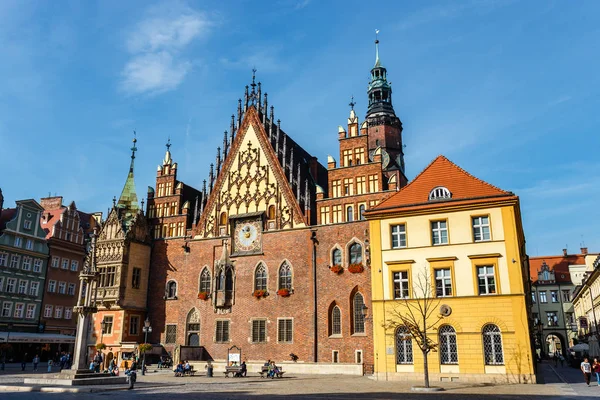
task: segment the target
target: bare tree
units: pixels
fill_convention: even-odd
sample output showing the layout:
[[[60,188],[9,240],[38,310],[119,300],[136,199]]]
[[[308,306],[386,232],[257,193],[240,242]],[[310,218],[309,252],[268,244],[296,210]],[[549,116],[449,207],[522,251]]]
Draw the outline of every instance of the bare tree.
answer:
[[[408,297],[403,297],[397,306],[392,310],[390,321],[384,324],[384,328],[396,330],[399,327],[405,327],[409,334],[405,340],[414,340],[421,351],[423,355],[424,371],[424,387],[429,388],[428,354],[432,351],[436,351],[438,343],[433,341],[428,335],[441,321],[444,317],[439,312],[440,298],[436,298],[433,285],[426,271],[423,271],[418,274],[416,281],[413,285],[412,298]]]

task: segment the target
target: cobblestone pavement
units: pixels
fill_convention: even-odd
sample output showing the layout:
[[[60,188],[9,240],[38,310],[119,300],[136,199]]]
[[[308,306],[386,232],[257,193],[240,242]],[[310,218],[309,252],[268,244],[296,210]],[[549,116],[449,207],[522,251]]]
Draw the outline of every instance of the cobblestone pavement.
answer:
[[[596,377],[595,374],[592,374],[591,385],[588,387],[585,382],[582,372],[579,369],[568,366],[556,366],[551,362],[542,362],[541,367],[547,384],[553,384],[559,387],[562,395],[569,396],[574,396],[587,398],[592,397],[600,397],[600,386]]]
[[[193,377],[174,378],[171,372],[151,372],[145,376],[138,375],[138,384],[133,391],[107,391],[87,394],[23,392],[16,393],[2,392],[0,396],[1,400],[48,399],[78,399],[82,397],[101,400],[113,396],[118,396],[119,400],[133,398],[143,394],[145,400],[159,400],[177,397],[181,395],[186,399],[213,399],[217,400],[260,399],[264,398],[293,400],[306,399],[312,400],[323,399],[424,399],[429,400],[446,399],[455,400],[498,399],[504,400],[513,399],[531,400],[536,399],[553,400],[574,398],[580,394],[588,396],[597,392],[600,396],[600,387],[576,386],[581,384],[581,373],[577,382],[577,370],[564,368],[558,375],[550,365],[543,365],[542,370],[547,383],[543,385],[483,385],[451,383],[443,383],[445,391],[436,393],[419,393],[411,392],[411,383],[378,381],[365,377],[325,375],[293,375],[280,379],[262,379],[256,376],[241,378],[206,377],[202,375]],[[29,371],[24,374],[18,369],[10,369],[0,373],[0,385],[21,384],[26,376],[32,376],[33,372]],[[563,375],[572,380],[573,384],[564,381]],[[93,389],[108,389],[107,386]],[[144,388],[145,384],[154,386]]]

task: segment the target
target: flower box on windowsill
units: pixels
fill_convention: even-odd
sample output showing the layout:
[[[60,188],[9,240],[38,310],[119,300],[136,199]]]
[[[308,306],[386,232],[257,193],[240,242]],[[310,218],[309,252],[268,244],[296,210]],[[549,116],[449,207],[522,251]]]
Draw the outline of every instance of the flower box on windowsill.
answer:
[[[336,265],[338,264],[331,266],[330,269],[333,273],[338,274],[339,274],[343,273],[344,269],[341,265]]]
[[[197,298],[198,296],[198,299],[206,301],[210,296],[208,292],[199,292]]]
[[[359,264],[350,264],[348,267],[348,271],[352,273],[361,273],[364,271],[364,267],[362,264],[358,263]]]
[[[258,299],[268,296],[268,292],[265,290],[256,290],[253,292],[253,296]]]
[[[279,289],[276,294],[282,297],[289,297],[291,295],[292,291],[290,289],[284,288],[283,289]]]

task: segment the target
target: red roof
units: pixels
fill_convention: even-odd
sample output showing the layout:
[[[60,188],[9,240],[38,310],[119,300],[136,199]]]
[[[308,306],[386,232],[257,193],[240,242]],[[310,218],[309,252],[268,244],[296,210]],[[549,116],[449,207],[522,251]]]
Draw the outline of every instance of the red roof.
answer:
[[[61,207],[60,209],[50,210],[44,210],[41,219],[40,223],[42,228],[46,233],[46,239],[50,239],[52,235],[52,229],[58,221],[60,221],[61,214],[66,210],[66,207]],[[43,221],[46,220],[46,223]]]
[[[486,201],[493,197],[504,198],[516,198],[513,193],[498,188],[473,176],[446,158],[441,155],[435,159],[418,175],[406,186],[371,210],[382,211],[386,209],[400,208],[405,209],[433,208],[446,206],[450,203],[461,204]],[[452,198],[429,201],[430,192],[437,187],[443,187],[449,190]]]
[[[555,282],[566,282],[570,283],[571,279],[569,269],[569,265],[585,265],[585,256],[574,254],[575,255],[570,255],[531,257],[529,258],[530,274],[531,281],[535,284],[538,280],[538,272],[542,270],[542,265],[545,261],[551,271],[555,271]]]

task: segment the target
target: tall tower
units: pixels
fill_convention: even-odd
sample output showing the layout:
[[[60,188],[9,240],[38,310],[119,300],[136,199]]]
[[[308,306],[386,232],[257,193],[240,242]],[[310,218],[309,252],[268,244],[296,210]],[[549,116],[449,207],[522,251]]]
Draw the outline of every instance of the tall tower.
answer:
[[[400,187],[404,186],[407,182],[405,171],[402,137],[402,123],[395,113],[392,103],[392,90],[391,83],[387,79],[387,69],[381,65],[379,54],[379,41],[377,37],[375,41],[376,53],[375,65],[371,70],[371,78],[368,88],[368,95],[369,103],[366,118],[369,138],[368,144],[371,160],[379,147],[386,178],[391,179],[394,175]]]

